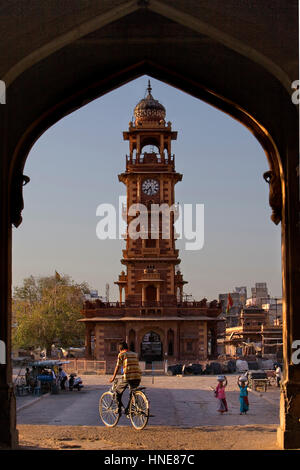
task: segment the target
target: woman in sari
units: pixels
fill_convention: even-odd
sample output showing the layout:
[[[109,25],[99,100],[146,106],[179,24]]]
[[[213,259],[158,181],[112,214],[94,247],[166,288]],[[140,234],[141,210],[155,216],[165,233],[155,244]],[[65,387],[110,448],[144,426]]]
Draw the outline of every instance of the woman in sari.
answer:
[[[218,384],[215,390],[215,396],[218,400],[219,404],[218,412],[222,413],[227,412],[228,412],[228,410],[225,392],[225,388],[227,385],[227,380],[225,376],[219,376],[218,379]]]
[[[248,382],[246,378],[247,377],[239,377],[237,383],[240,389],[240,393],[239,397],[240,403],[240,415],[245,414],[246,414],[249,408],[248,393]]]

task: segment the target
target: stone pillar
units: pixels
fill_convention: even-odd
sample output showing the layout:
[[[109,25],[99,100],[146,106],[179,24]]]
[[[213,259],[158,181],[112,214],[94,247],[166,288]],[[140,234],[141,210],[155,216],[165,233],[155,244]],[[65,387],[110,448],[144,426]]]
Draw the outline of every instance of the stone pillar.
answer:
[[[0,445],[7,446],[13,448],[17,445],[18,435],[16,428],[16,403],[12,381],[11,352],[11,257],[12,233],[9,203],[8,174],[6,148],[7,123],[6,118],[7,107],[3,105],[0,111],[1,128],[0,141],[0,283],[1,287],[0,304],[0,340],[5,353],[5,357],[0,358]]]
[[[167,330],[168,332],[167,327],[164,331],[163,348],[163,355],[162,359],[164,360],[166,358],[165,353],[168,353],[168,339]]]
[[[143,284],[142,289],[142,304],[143,306],[146,298],[146,296],[145,287]]]
[[[161,161],[164,162],[165,162],[164,155],[164,136],[162,133],[160,136],[160,151]]]
[[[119,302],[122,303],[122,285],[119,285]]]
[[[156,301],[159,302],[160,302],[160,285],[158,284],[156,288]]]
[[[283,449],[295,449],[300,447],[300,363],[296,363],[300,360],[299,342],[297,348],[293,348],[293,343],[300,340],[300,317],[299,313],[300,299],[300,274],[299,270],[300,262],[300,240],[299,173],[298,146],[295,138],[298,131],[297,122],[290,126],[292,133],[295,126],[290,145],[290,149],[286,150],[285,188],[282,224],[282,261],[283,283],[283,340],[284,374],[281,386],[280,415],[280,426],[277,433],[278,443]]]
[[[138,133],[137,138],[137,142],[136,147],[137,151],[136,149],[137,155],[137,161],[140,162],[140,154],[141,150],[140,143],[140,136]]]
[[[85,340],[86,354],[86,358],[91,358],[92,354],[91,349],[91,328],[90,326],[86,326],[86,336]]]

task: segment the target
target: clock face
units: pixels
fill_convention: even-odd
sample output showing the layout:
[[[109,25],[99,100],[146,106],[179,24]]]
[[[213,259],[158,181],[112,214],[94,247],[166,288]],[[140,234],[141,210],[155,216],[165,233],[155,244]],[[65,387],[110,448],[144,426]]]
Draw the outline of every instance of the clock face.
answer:
[[[155,194],[157,193],[159,189],[159,182],[153,179],[146,179],[142,184],[142,189],[145,194],[150,196]]]

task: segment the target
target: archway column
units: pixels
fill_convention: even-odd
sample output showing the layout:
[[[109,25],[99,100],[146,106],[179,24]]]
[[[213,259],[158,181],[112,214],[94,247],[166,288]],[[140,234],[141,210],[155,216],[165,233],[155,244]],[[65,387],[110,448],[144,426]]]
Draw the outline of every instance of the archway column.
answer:
[[[0,282],[2,295],[0,297],[0,332],[1,350],[5,353],[4,357],[0,357],[0,444],[15,448],[18,440],[18,432],[16,429],[16,402],[12,380],[11,349],[11,324],[12,320],[11,307],[11,285],[12,277],[11,273],[12,265],[12,231],[9,207],[8,191],[7,164],[9,159],[6,153],[6,129],[7,121],[4,106],[1,106],[2,131],[0,137]]]
[[[164,331],[164,337],[162,341],[162,360],[167,359],[168,351],[168,328],[166,327]],[[166,352],[167,354],[167,355],[165,354]]]
[[[283,340],[284,374],[281,386],[280,411],[280,426],[277,432],[278,444],[284,449],[294,449],[300,447],[300,317],[299,313],[300,299],[300,273],[299,269],[300,263],[300,221],[299,216],[300,212],[299,193],[299,173],[298,146],[296,140],[291,138],[290,147],[286,155],[285,203],[283,208],[282,229],[282,260],[283,282]],[[291,130],[295,124],[295,123],[291,123]]]
[[[160,302],[160,285],[158,282],[156,285],[156,301],[159,302]]]
[[[143,306],[146,300],[146,289],[145,285],[142,285],[142,304]]]

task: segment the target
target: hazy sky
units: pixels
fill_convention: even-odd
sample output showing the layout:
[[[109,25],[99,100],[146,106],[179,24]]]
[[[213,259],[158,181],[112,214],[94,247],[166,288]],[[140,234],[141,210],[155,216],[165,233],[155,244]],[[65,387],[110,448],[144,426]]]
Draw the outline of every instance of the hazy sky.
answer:
[[[23,225],[13,231],[13,285],[21,284],[23,278],[30,275],[51,275],[56,271],[70,275],[77,282],[86,281],[101,294],[105,295],[105,284],[109,282],[111,301],[118,298],[118,288],[113,284],[123,267],[120,262],[121,250],[126,247],[123,240],[99,240],[96,236],[96,226],[99,219],[96,215],[96,207],[103,202],[117,205],[119,195],[125,195],[125,186],[118,181],[117,175],[125,170],[125,155],[129,153],[128,143],[122,140],[122,131],[127,130],[135,105],[145,94],[148,77],[143,76],[91,103],[63,119],[47,131],[35,144],[28,157],[24,172],[32,179],[24,189]],[[203,249],[199,251],[180,250],[181,269],[188,283],[184,291],[198,299],[205,297],[211,299],[245,284],[248,288],[248,295],[255,282],[267,282],[271,295],[281,296],[280,226],[275,226],[270,219],[271,210],[268,204],[268,187],[261,174],[269,169],[264,151],[258,142],[245,127],[220,111],[164,83],[151,79],[153,96],[165,106],[167,112],[166,119],[178,133],[177,141],[173,142],[172,152],[176,158],[176,170],[183,174],[183,180],[176,185],[175,200],[181,203],[203,203],[205,208],[205,240]],[[177,241],[177,248],[184,248],[183,241]]]

